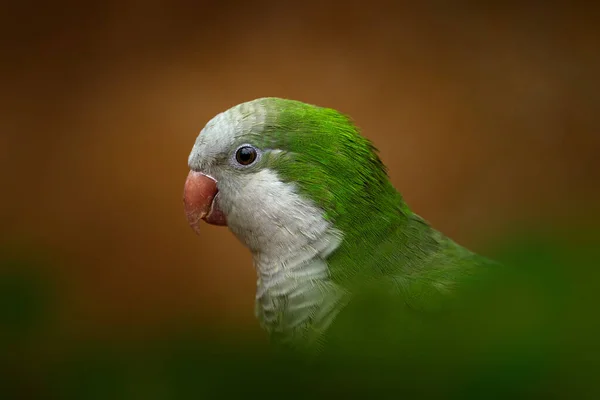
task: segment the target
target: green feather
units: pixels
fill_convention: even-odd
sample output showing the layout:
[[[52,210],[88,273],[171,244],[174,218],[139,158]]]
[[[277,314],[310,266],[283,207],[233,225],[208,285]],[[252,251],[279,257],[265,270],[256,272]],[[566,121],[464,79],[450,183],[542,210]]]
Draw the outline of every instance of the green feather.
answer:
[[[325,216],[344,234],[343,242],[327,261],[333,281],[346,288],[357,290],[369,281],[384,282],[404,294],[407,303],[416,307],[428,307],[425,293],[440,294],[451,292],[460,281],[470,279],[475,268],[492,262],[465,249],[434,229],[425,221],[409,209],[399,192],[391,184],[385,167],[371,142],[362,135],[351,119],[335,110],[284,99],[262,98],[270,116],[258,141],[262,146],[284,150],[264,161],[268,167],[276,170],[281,179],[295,184],[300,192],[311,199],[325,212]]]

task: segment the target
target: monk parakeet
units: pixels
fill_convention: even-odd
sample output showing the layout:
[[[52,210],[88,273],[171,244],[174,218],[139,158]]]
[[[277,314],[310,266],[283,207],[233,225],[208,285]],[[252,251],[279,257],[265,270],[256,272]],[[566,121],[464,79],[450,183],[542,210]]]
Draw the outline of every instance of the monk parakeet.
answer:
[[[285,342],[316,343],[343,309],[366,288],[378,288],[394,295],[411,309],[426,309],[441,299],[450,298],[461,283],[491,262],[462,247],[431,227],[424,219],[412,212],[389,180],[385,167],[371,142],[361,135],[358,129],[348,117],[334,110],[280,98],[262,98],[237,105],[211,119],[198,135],[188,159],[190,171],[184,186],[184,207],[190,226],[199,233],[201,221],[227,227],[251,251],[258,278],[254,311],[262,326],[273,337]]]

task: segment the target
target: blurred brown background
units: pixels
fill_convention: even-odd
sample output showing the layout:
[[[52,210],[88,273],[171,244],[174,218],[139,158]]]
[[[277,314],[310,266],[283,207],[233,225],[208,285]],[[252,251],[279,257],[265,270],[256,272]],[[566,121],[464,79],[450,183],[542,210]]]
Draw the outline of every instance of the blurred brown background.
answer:
[[[8,251],[39,251],[52,256],[51,274],[61,283],[59,315],[64,330],[74,336],[125,334],[144,337],[169,328],[177,319],[204,321],[209,324],[243,321],[254,330],[253,304],[255,276],[248,253],[226,229],[206,225],[200,238],[188,227],[183,214],[181,197],[188,155],[197,133],[212,116],[238,103],[262,96],[280,96],[331,107],[349,114],[380,150],[394,183],[412,208],[454,239],[474,249],[483,250],[488,242],[525,221],[565,221],[592,216],[600,198],[599,26],[595,8],[489,3],[479,6],[440,1],[418,6],[400,2],[172,2],[147,0],[84,4],[22,2],[2,6],[2,79],[0,149],[2,192],[0,200],[1,243]]]

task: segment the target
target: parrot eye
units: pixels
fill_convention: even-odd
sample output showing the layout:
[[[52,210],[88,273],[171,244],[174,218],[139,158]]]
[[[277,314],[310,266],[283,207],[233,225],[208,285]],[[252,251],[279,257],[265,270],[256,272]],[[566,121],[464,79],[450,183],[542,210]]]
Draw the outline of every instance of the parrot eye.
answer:
[[[241,147],[236,151],[235,156],[236,161],[241,165],[246,166],[252,164],[256,160],[257,156],[257,152],[255,148],[248,145],[246,145]]]

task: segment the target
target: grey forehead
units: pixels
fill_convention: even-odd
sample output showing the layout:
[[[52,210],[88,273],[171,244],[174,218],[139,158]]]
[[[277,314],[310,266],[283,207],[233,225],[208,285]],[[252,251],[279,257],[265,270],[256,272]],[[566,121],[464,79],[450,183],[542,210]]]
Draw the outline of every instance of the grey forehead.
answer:
[[[200,132],[196,140],[188,159],[189,168],[202,169],[203,166],[210,165],[219,155],[229,151],[236,141],[236,139],[251,132],[255,134],[262,132],[268,117],[267,106],[260,99],[239,104],[213,117]]]

